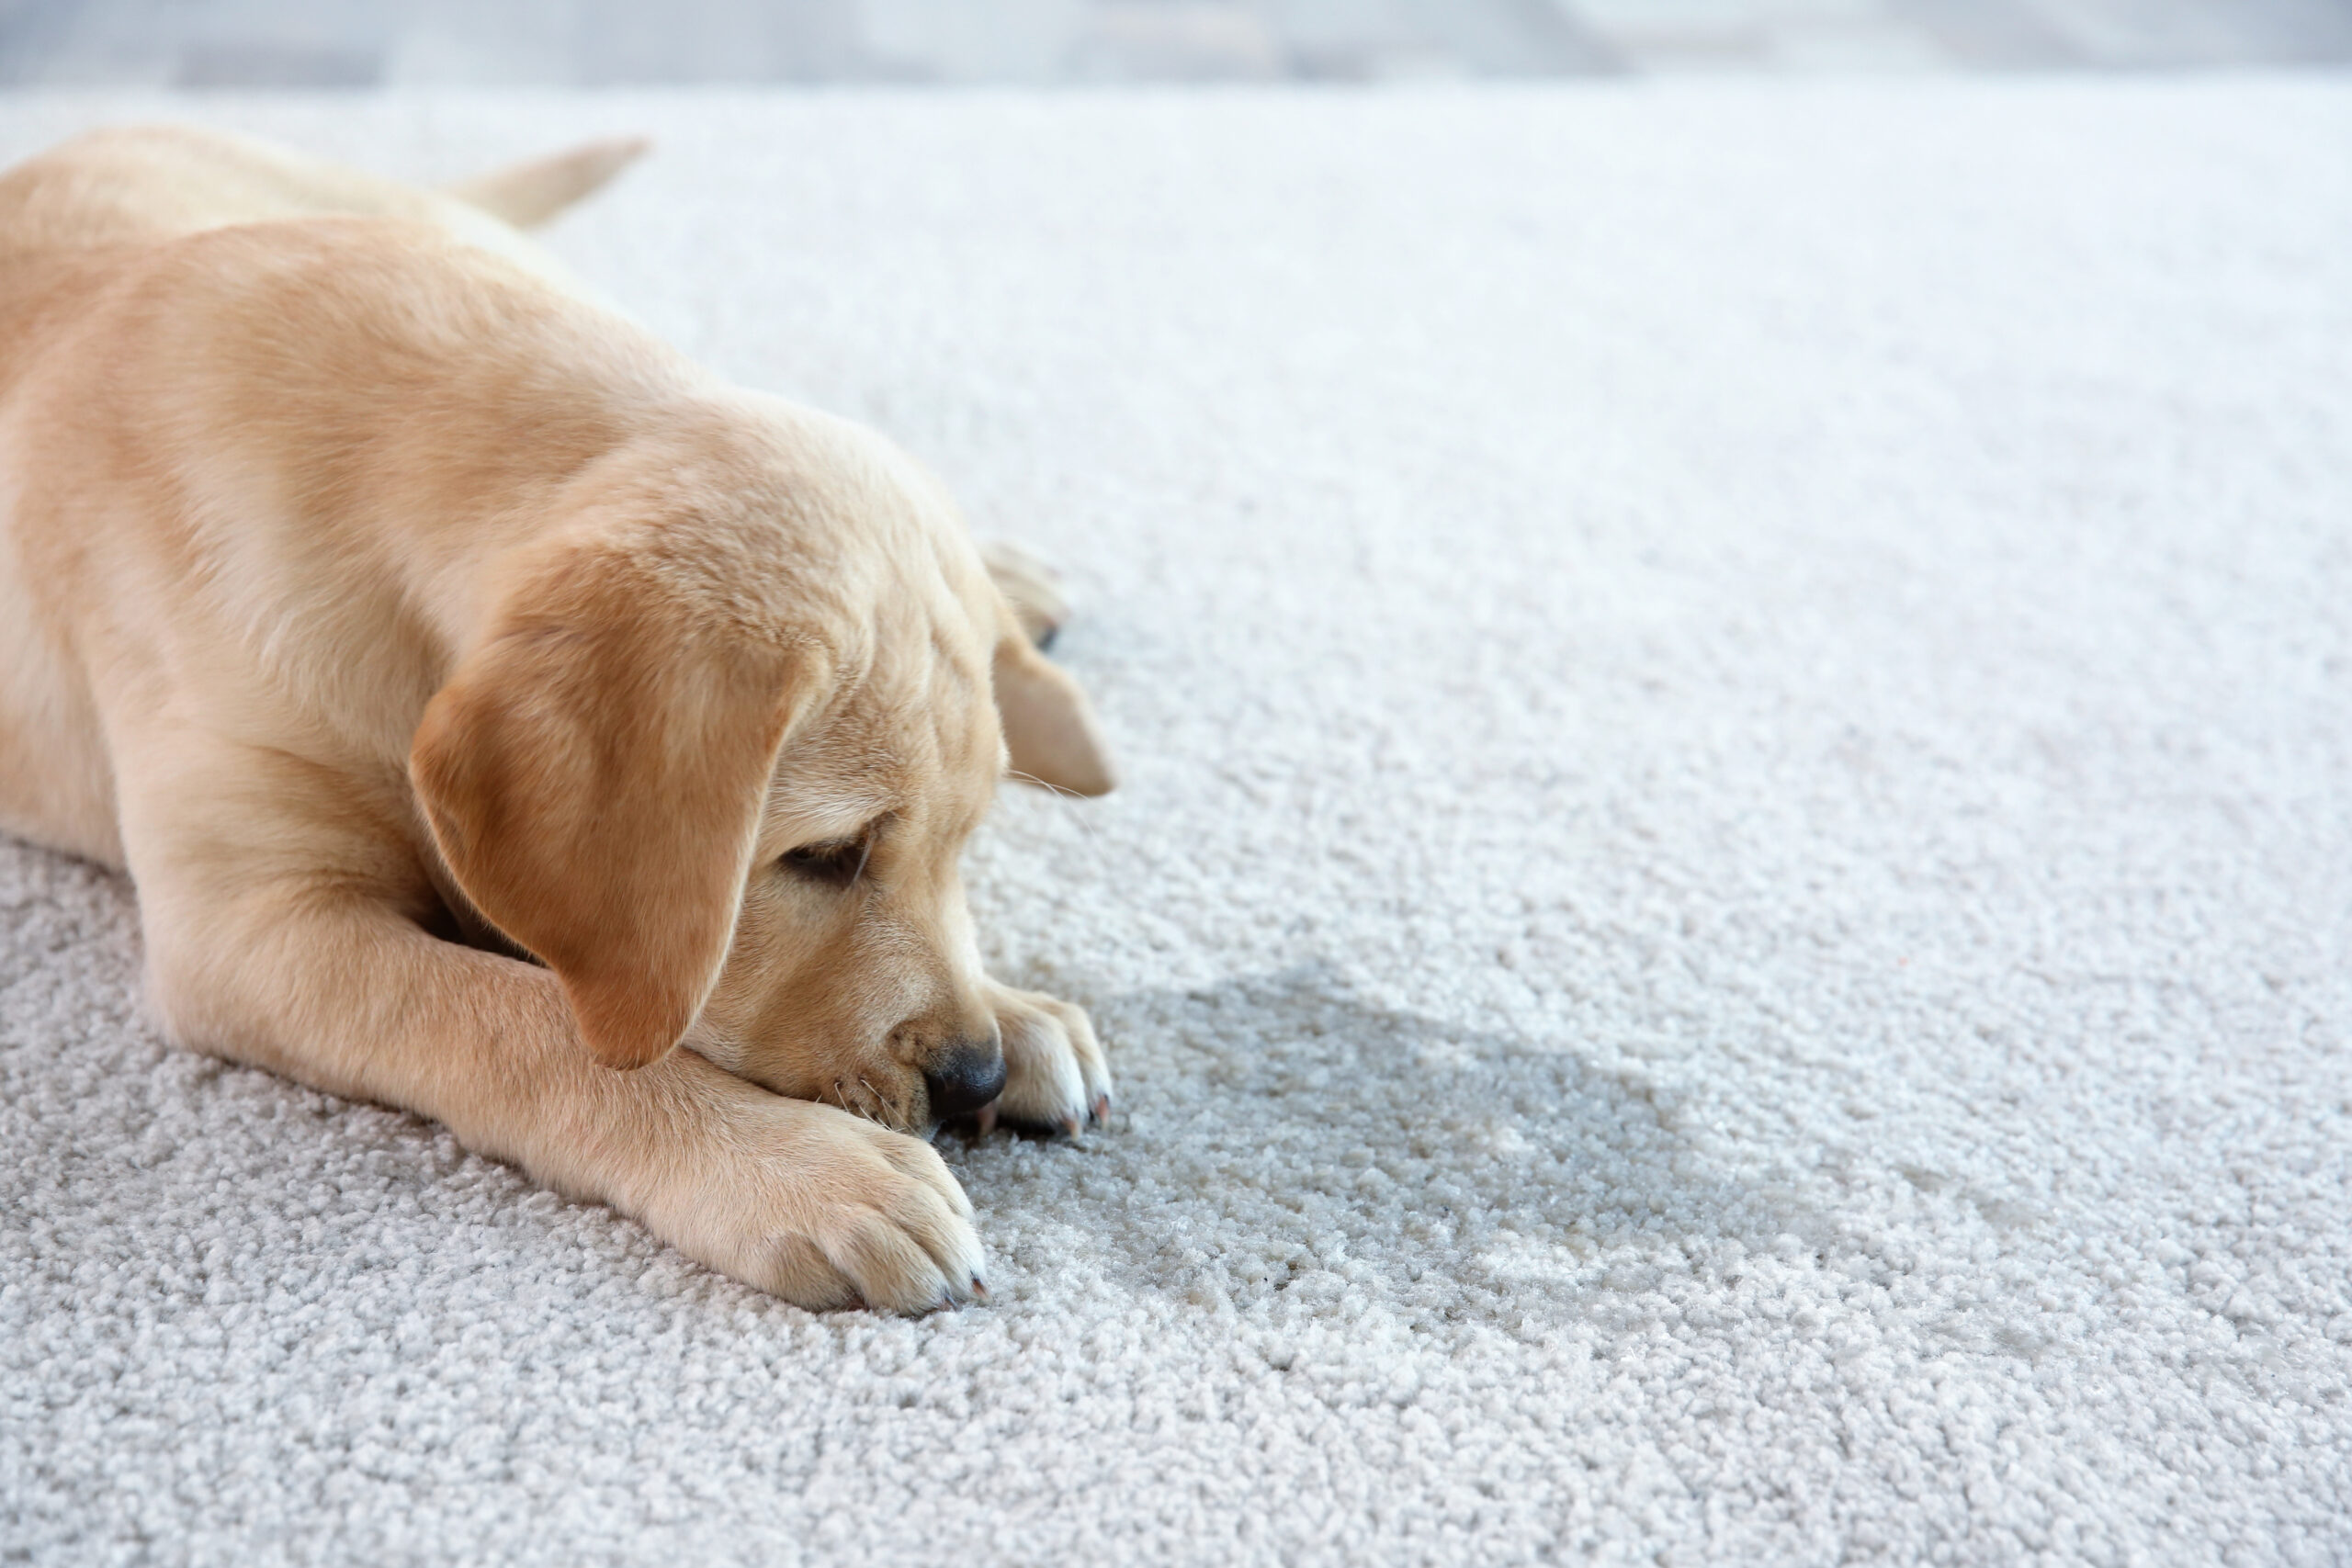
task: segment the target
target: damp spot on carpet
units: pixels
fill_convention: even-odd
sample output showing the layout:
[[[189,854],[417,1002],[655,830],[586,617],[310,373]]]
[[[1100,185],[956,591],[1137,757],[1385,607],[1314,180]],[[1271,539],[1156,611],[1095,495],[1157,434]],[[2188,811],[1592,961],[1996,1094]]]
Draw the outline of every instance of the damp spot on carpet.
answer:
[[[1334,966],[1313,964],[1187,989],[1106,997],[1094,1009],[1121,1075],[1117,1124],[1079,1148],[1000,1139],[950,1148],[967,1185],[1001,1217],[1018,1213],[1040,1255],[1072,1245],[1125,1289],[1173,1298],[1201,1311],[1283,1320],[1345,1317],[1373,1310],[1411,1330],[1448,1338],[1481,1326],[1528,1334],[1577,1320],[1617,1317],[1679,1275],[1720,1273],[1759,1251],[1817,1254],[1837,1246],[1834,1224],[1780,1187],[1750,1186],[1719,1167],[1640,1077],[1597,1066],[1571,1043],[1514,1038],[1365,1001]]]

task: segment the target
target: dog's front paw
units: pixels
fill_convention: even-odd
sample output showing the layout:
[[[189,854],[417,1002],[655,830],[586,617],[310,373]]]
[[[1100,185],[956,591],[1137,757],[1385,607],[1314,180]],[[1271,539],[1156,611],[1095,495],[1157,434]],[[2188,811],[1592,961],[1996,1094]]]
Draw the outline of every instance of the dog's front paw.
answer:
[[[857,1305],[921,1314],[985,1294],[981,1246],[970,1223],[971,1204],[938,1155],[927,1144],[824,1105],[780,1098],[747,1087],[728,1111],[721,1134],[694,1160],[675,1162],[647,1219],[677,1249],[746,1283],[814,1311]]]
[[[1102,1122],[1110,1110],[1111,1082],[1103,1053],[1084,1010],[1045,995],[991,984],[991,1001],[1000,1027],[1006,1066],[1006,1084],[998,1100],[979,1113],[983,1132],[1000,1119],[1015,1123],[1058,1129],[1075,1136],[1084,1124]]]

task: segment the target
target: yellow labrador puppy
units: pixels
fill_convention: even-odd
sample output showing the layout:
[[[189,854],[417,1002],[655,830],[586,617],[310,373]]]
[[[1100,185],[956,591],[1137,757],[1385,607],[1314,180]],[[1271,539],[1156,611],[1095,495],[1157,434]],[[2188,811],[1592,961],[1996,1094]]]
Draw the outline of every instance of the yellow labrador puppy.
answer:
[[[1084,1013],[983,975],[958,878],[958,854],[1008,768],[1083,795],[1112,783],[1083,695],[1035,649],[937,484],[886,440],[835,418],[722,385],[591,299],[516,231],[601,183],[635,148],[593,146],[442,194],[393,185],[210,132],[145,129],[85,136],[0,178],[0,827],[129,872],[138,891],[152,1006],[174,1039],[331,1090],[415,1110],[552,1187],[627,1211],[688,1256],[805,1305],[929,1309],[983,1288],[969,1201],[924,1138],[941,1118],[976,1112],[1071,1130],[1106,1110],[1110,1078]]]

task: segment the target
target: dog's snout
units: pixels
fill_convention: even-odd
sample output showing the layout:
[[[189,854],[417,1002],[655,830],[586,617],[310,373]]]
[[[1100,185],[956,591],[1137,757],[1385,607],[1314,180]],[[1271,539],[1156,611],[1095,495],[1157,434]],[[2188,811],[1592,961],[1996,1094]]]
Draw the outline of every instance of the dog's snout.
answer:
[[[1004,1057],[995,1039],[956,1041],[940,1051],[922,1068],[933,1117],[943,1120],[971,1112],[995,1100],[1001,1092],[1008,1076]]]

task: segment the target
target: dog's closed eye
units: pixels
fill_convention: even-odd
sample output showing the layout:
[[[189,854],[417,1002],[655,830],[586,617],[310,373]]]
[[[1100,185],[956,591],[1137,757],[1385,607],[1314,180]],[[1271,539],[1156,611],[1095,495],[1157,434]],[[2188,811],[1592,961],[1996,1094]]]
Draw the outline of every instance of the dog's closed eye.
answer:
[[[829,886],[845,888],[854,884],[864,874],[877,833],[871,828],[854,838],[832,840],[799,846],[784,853],[777,862],[779,868],[801,879]]]

